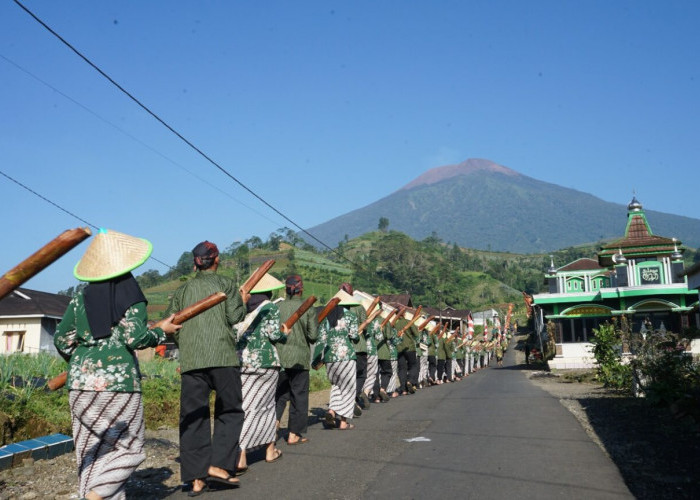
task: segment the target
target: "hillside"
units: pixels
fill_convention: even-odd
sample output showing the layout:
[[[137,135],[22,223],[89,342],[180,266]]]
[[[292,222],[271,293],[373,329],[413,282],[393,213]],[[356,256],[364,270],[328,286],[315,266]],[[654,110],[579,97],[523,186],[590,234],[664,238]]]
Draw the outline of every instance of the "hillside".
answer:
[[[431,169],[397,191],[371,204],[311,228],[309,232],[323,241],[334,242],[342,240],[346,234],[353,238],[377,229],[379,218],[389,219],[389,227],[419,240],[435,234],[442,239],[468,248],[523,253],[538,253],[618,237],[624,230],[627,213],[626,205],[607,202],[589,194],[534,179],[487,160],[470,159],[460,164]],[[645,206],[645,212],[655,234],[679,238],[687,247],[696,248],[700,246],[700,220],[653,211]]]
[[[438,238],[432,237],[417,241],[398,231],[375,231],[342,243],[335,253],[295,247],[285,241],[273,248],[261,242],[254,248],[243,245],[231,253],[222,254],[219,272],[230,277],[240,284],[259,263],[271,258],[277,261],[271,272],[282,281],[288,274],[297,273],[304,277],[306,296],[315,295],[321,304],[327,302],[336,292],[343,281],[351,281],[357,288],[376,294],[410,293],[415,303],[438,308],[451,307],[458,309],[482,310],[513,302],[518,310],[522,308],[522,290],[532,293],[543,287],[543,271],[550,261],[547,255],[525,255],[474,250],[446,244]],[[193,274],[161,277],[147,286],[146,279],[152,280],[152,276],[138,276],[149,301],[149,316],[155,319],[162,317],[171,293]],[[595,251],[591,246],[561,250],[554,258],[562,264]],[[356,264],[340,258],[338,253]],[[181,259],[187,261],[186,252]]]

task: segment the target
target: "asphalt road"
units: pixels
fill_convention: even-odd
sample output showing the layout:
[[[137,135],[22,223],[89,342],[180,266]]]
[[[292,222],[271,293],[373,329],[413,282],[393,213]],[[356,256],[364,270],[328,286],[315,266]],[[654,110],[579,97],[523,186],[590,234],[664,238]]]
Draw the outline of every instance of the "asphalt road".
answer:
[[[249,471],[242,476],[239,490],[205,492],[199,498],[301,499],[412,498],[546,499],[550,498],[583,499],[633,498],[614,463],[591,441],[575,418],[554,398],[530,382],[514,363],[514,352],[507,352],[504,368],[488,367],[458,382],[424,389],[413,395],[396,398],[385,404],[376,404],[354,421],[356,428],[350,431],[324,430],[320,424],[309,426],[310,443],[290,447],[281,440],[278,445],[285,454],[279,462],[266,464],[262,453],[252,453]],[[178,493],[170,498],[186,498],[186,493]]]

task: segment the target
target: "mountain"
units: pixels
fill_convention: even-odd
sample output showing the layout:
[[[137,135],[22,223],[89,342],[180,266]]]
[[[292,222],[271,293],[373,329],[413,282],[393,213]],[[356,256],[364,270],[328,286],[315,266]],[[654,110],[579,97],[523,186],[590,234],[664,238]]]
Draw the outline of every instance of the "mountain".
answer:
[[[459,164],[433,168],[395,192],[373,203],[310,228],[308,232],[332,245],[340,241],[347,235],[351,238],[375,230],[381,217],[389,219],[390,229],[402,231],[418,241],[436,233],[439,238],[469,248],[526,253],[538,253],[623,236],[627,218],[627,206],[604,201],[592,195],[532,178],[485,159],[470,159]],[[654,234],[678,238],[688,247],[700,248],[700,220],[644,209]]]

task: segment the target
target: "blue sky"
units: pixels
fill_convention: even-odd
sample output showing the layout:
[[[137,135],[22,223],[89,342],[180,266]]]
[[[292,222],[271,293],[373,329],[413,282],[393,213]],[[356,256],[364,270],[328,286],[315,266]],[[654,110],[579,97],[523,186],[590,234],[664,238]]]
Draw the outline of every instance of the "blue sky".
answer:
[[[99,67],[234,176],[304,228],[368,204],[396,190],[430,168],[483,157],[532,177],[593,194],[607,201],[626,204],[634,192],[647,209],[699,218],[697,195],[700,159],[700,3],[693,1],[366,1],[242,2],[28,1],[24,4]],[[11,0],[0,3],[0,170],[90,223],[150,239],[154,245],[154,258],[170,264],[204,238],[223,248],[256,234],[263,238],[288,223],[199,156],[68,49]],[[5,211],[0,249],[0,272],[5,272],[65,229],[85,225],[0,175],[0,194]],[[83,244],[26,284],[30,288],[54,292],[77,283],[71,271],[87,245]],[[151,260],[138,271],[166,268]]]

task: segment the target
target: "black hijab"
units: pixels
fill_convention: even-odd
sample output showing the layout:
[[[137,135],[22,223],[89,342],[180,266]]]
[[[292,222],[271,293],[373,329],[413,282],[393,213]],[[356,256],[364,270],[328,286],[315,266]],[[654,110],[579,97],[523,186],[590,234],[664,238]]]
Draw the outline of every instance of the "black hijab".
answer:
[[[138,284],[131,273],[127,273],[109,280],[90,283],[85,289],[83,293],[87,318],[93,338],[98,339],[108,338],[111,334],[111,328],[119,322],[128,308],[137,303],[147,301]]]
[[[344,314],[345,306],[338,305],[327,315],[327,319],[331,328],[336,328],[338,321],[342,318]]]
[[[270,300],[272,297],[272,291],[264,292],[252,293],[246,305],[247,312],[249,313],[255,310],[261,304],[266,300]]]

